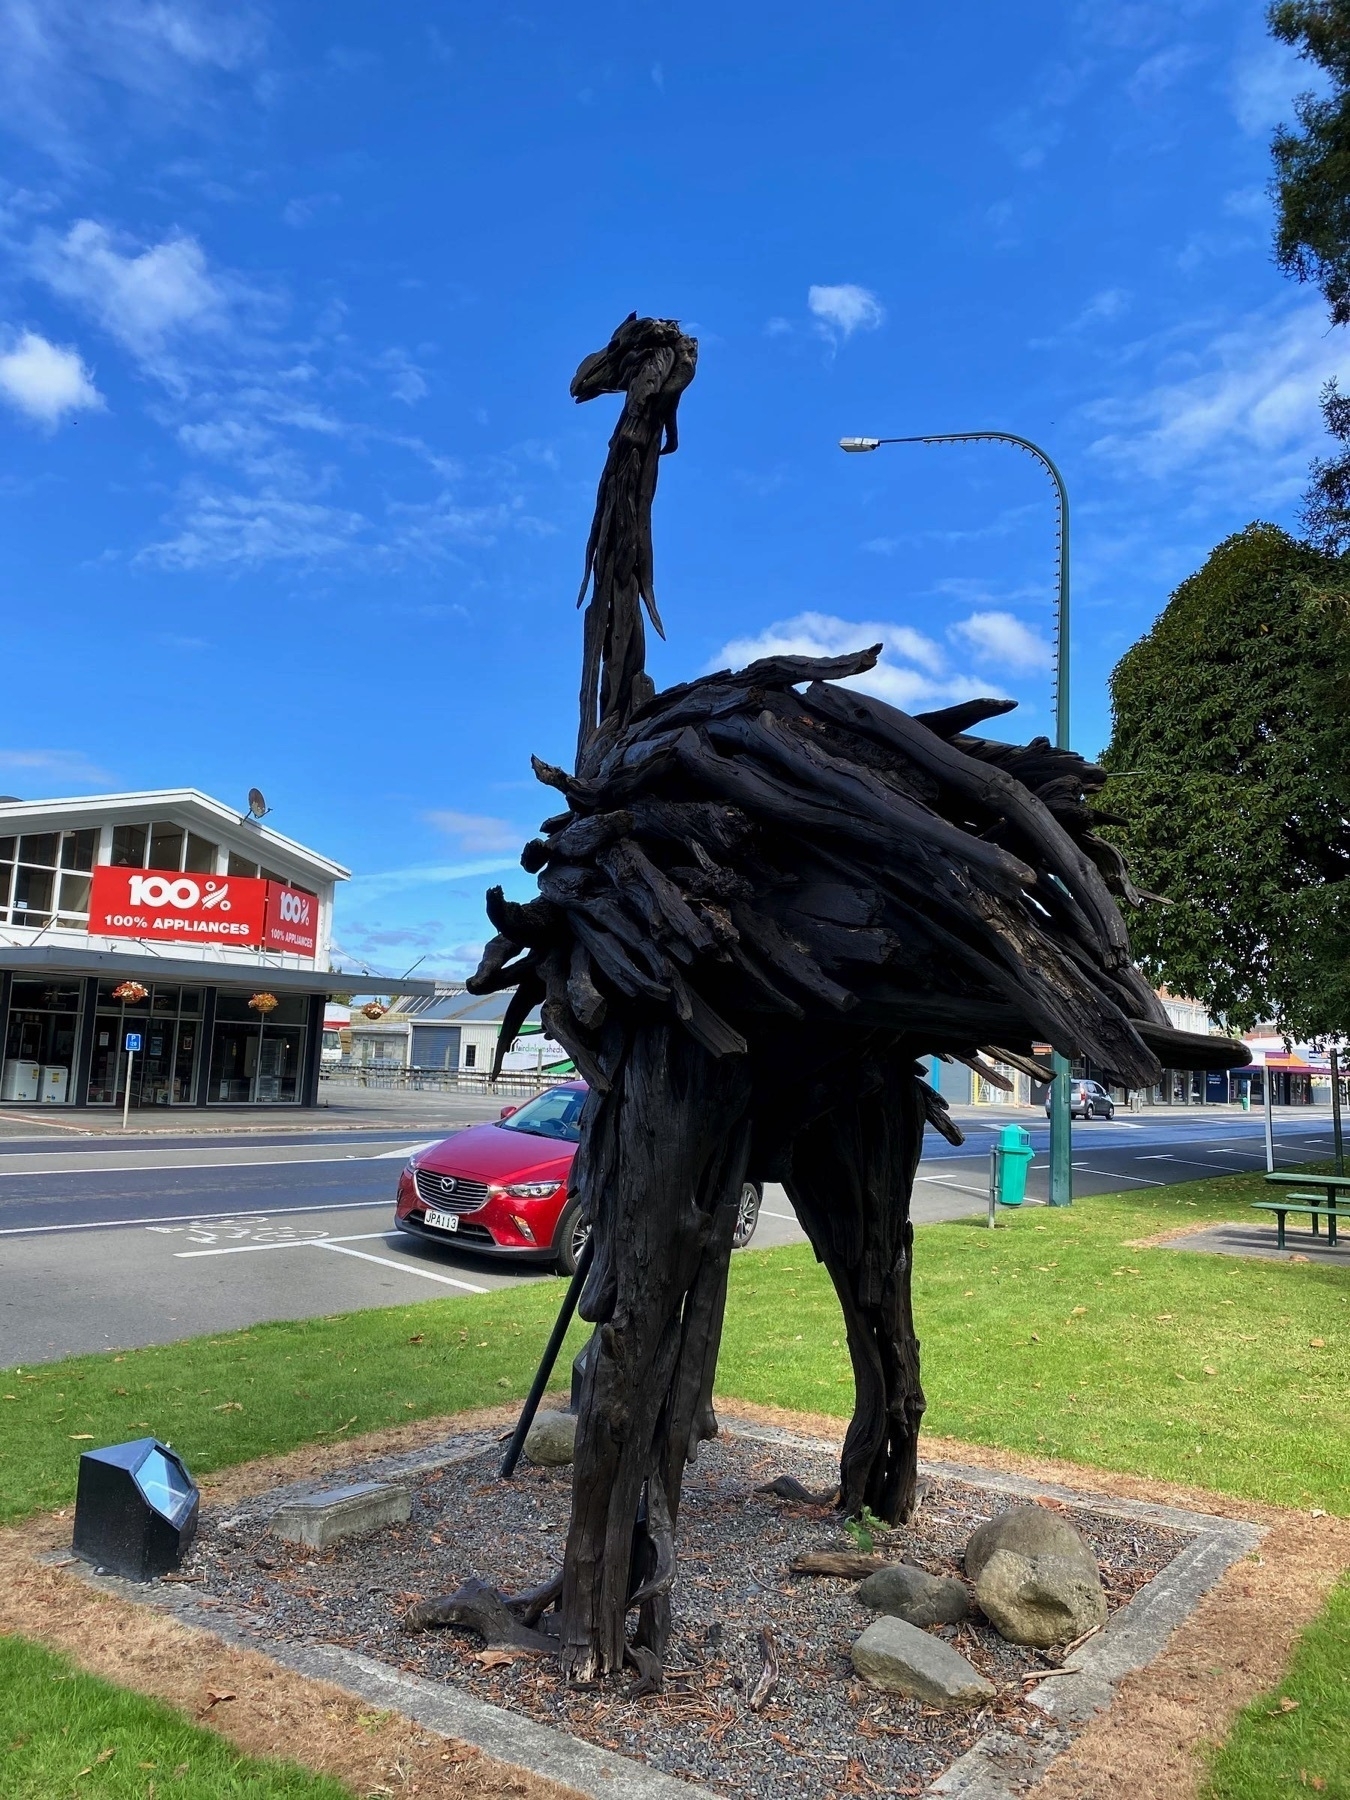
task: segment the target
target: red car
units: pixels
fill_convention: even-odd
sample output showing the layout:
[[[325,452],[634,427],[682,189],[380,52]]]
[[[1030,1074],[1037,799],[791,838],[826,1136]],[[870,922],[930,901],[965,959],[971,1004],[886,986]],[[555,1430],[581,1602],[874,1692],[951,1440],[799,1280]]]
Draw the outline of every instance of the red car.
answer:
[[[573,1273],[590,1228],[575,1201],[568,1201],[567,1181],[579,1136],[579,1122],[588,1087],[579,1081],[550,1088],[518,1107],[506,1106],[499,1120],[471,1127],[414,1154],[399,1176],[395,1225],[408,1233],[477,1252],[549,1261],[561,1274]],[[747,1182],[742,1193],[734,1243],[738,1248],[749,1242],[757,1224],[761,1195],[758,1185]]]

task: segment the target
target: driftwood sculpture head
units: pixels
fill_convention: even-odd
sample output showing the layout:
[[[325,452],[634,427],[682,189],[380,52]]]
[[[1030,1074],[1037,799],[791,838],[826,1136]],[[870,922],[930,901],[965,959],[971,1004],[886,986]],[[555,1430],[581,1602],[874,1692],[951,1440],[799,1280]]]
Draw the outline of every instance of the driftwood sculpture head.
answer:
[[[873,667],[879,647],[828,660],[779,656],[654,694],[644,673],[641,604],[660,630],[652,581],[650,511],[659,454],[675,447],[675,406],[694,373],[696,346],[670,321],[629,319],[576,373],[575,397],[623,391],[587,549],[581,733],[575,773],[535,762],[536,775],[565,801],[521,856],[540,892],[527,905],[488,895],[495,936],[468,986],[473,993],[515,988],[500,1038],[505,1048],[534,1005],[591,1084],[572,1181],[592,1220],[593,1253],[579,1309],[596,1327],[586,1362],[564,1574],[543,1602],[567,1671],[582,1678],[632,1662],[655,1681],[669,1626],[682,1469],[716,1428],[711,1401],[737,1200],[744,1179],[781,1179],[841,1299],[855,1379],[855,1410],[841,1460],[840,1507],[904,1520],[914,1503],[922,1388],[910,1302],[910,1190],[926,1124],[961,1141],[918,1059],[934,1053],[989,1071],[983,1055],[1048,1078],[1035,1044],[1086,1057],[1131,1085],[1152,1085],[1165,1061],[1194,1068],[1245,1061],[1245,1047],[1173,1033],[1154,993],[1133,966],[1114,894],[1131,894],[1122,858],[1092,831],[1102,772],[1041,738],[1020,746],[975,735],[973,728],[1013,704],[991,698],[912,717],[843,682]]]

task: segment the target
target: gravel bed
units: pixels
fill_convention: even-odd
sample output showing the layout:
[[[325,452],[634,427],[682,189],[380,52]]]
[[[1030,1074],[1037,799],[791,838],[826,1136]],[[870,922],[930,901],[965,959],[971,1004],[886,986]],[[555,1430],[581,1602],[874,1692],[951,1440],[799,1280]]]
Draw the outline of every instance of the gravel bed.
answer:
[[[265,1496],[204,1522],[180,1578],[263,1640],[342,1645],[433,1680],[449,1680],[477,1696],[727,1795],[764,1800],[822,1800],[875,1793],[917,1795],[994,1724],[1018,1736],[1037,1736],[1043,1717],[1023,1699],[1023,1675],[1054,1665],[1055,1655],[1008,1644],[980,1618],[938,1631],[999,1689],[997,1700],[973,1713],[942,1712],[867,1688],[852,1672],[849,1648],[874,1615],[855,1600],[853,1582],[789,1575],[790,1559],[807,1549],[856,1548],[829,1510],[758,1494],[755,1487],[785,1473],[820,1491],[837,1480],[836,1454],[729,1435],[707,1446],[685,1479],[678,1534],[679,1568],[663,1695],[630,1700],[631,1672],[584,1688],[565,1686],[552,1664],[531,1656],[484,1665],[477,1637],[448,1630],[407,1636],[397,1623],[409,1604],[478,1575],[510,1593],[539,1583],[560,1565],[570,1506],[570,1469],[521,1468],[511,1484],[495,1480],[499,1446],[409,1480],[414,1499],[410,1521],[318,1554],[265,1535],[277,1496]],[[877,1550],[940,1574],[962,1576],[961,1550],[974,1527],[1010,1504],[1003,1496],[965,1482],[931,1478],[914,1524],[877,1538]],[[1098,1557],[1111,1610],[1123,1604],[1173,1558],[1188,1540],[1183,1533],[1074,1507],[1066,1512]],[[756,1715],[745,1701],[762,1667],[757,1634],[766,1623],[774,1628],[782,1674],[775,1697]],[[332,1477],[326,1486],[395,1472],[369,1463]]]

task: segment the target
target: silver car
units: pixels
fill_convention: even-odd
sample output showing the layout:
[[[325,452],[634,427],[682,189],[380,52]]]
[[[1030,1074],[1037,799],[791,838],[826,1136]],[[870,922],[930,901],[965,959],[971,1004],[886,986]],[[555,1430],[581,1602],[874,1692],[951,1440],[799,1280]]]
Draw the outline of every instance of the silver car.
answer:
[[[1080,1117],[1086,1120],[1096,1116],[1110,1121],[1114,1117],[1115,1103],[1108,1091],[1094,1080],[1071,1080],[1069,1091],[1069,1108],[1071,1117]],[[1052,1109],[1052,1098],[1048,1093],[1045,1104],[1045,1109],[1048,1117]]]

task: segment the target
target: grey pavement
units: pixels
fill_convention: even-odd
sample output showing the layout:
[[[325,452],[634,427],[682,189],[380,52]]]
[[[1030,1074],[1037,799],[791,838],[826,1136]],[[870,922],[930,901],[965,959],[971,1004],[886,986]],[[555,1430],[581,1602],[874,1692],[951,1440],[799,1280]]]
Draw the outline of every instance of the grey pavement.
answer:
[[[536,1266],[496,1260],[406,1237],[391,1228],[397,1171],[412,1149],[470,1121],[445,1117],[443,1095],[396,1098],[440,1103],[439,1117],[395,1107],[351,1119],[343,1131],[316,1129],[312,1120],[243,1131],[9,1136],[0,1140],[0,1366],[50,1361],[68,1354],[162,1342],[256,1323],[480,1292],[526,1280],[556,1280]],[[1260,1115],[1198,1108],[1130,1115],[1074,1126],[1074,1183],[1078,1195],[1155,1188],[1209,1174],[1264,1167]],[[1007,1109],[957,1109],[969,1142],[958,1150],[929,1135],[915,1185],[912,1217],[924,1224],[984,1210],[990,1144],[1008,1118],[1028,1127],[1037,1152],[1027,1188],[1032,1204],[1046,1199],[1048,1134],[1043,1116]],[[1290,1109],[1277,1115],[1277,1161],[1286,1167],[1330,1155],[1329,1119],[1313,1109]],[[803,1235],[782,1188],[768,1186],[753,1250],[802,1241]],[[498,1100],[480,1095],[475,1118],[495,1117]]]

